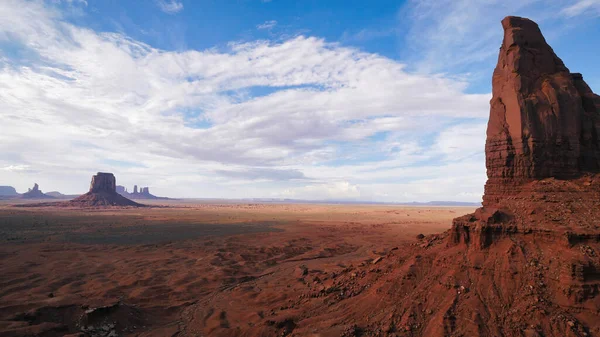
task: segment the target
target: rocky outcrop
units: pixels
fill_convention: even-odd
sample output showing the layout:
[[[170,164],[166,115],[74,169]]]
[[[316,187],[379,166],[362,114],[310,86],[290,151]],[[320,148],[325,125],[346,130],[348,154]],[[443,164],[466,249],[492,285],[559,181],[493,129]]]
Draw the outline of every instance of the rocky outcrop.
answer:
[[[39,186],[36,182],[33,187],[33,188],[28,189],[28,192],[23,193],[21,197],[25,199],[50,199],[54,197],[44,194],[39,188]]]
[[[454,219],[452,228],[447,234],[444,247],[430,257],[435,262],[430,266],[434,275],[449,275],[460,284],[468,284],[476,298],[451,302],[449,297],[440,294],[436,300],[453,304],[440,307],[445,312],[443,332],[427,322],[426,335],[529,336],[600,336],[600,324],[596,318],[583,312],[600,313],[600,257],[596,252],[600,251],[600,132],[600,98],[591,91],[580,74],[572,74],[547,44],[536,23],[527,19],[507,16],[502,22],[504,37],[492,82],[493,88],[486,142],[486,162],[488,178],[483,199],[483,206],[474,213]],[[435,284],[430,282],[430,293],[435,291]]]
[[[170,198],[156,196],[150,193],[149,187],[140,187],[139,190],[137,185],[135,185],[132,193],[128,192],[124,186],[119,185],[116,189],[118,193],[125,197],[132,199],[152,199],[169,200]]]
[[[93,176],[90,184],[90,188],[89,192],[95,193],[102,192],[112,193],[116,193],[116,179],[112,173],[103,173],[99,172],[97,175]]]
[[[100,172],[95,175],[92,178],[89,192],[70,201],[67,203],[71,206],[89,207],[96,206],[131,206],[138,207],[143,206],[117,193],[116,188],[116,177],[111,173],[104,173]]]
[[[485,188],[484,206],[495,206],[502,198],[522,192],[520,187],[529,182],[546,178],[571,179],[579,177],[583,174],[600,172],[600,97],[594,94],[584,80],[581,74],[571,73],[545,40],[537,24],[530,20],[517,17],[507,17],[502,22],[504,37],[492,82],[493,94],[487,132],[486,151],[486,163],[488,178]]]
[[[116,187],[116,192],[122,195],[128,197],[126,196],[130,193],[128,193],[126,188],[124,186],[118,185]]]
[[[504,37],[492,81],[493,95],[490,104],[490,118],[488,124],[486,146],[486,162],[488,178],[483,199],[483,206],[475,214],[455,219],[452,236],[457,242],[474,243],[481,248],[487,247],[495,236],[515,232],[576,231],[580,233],[594,232],[597,227],[590,223],[590,215],[595,213],[600,202],[596,175],[600,170],[600,97],[593,93],[580,74],[572,74],[546,42],[537,24],[530,20],[517,17],[507,17],[502,22]],[[565,206],[570,211],[569,226],[549,218],[564,219]],[[580,209],[583,213],[574,213],[573,209]],[[586,214],[584,218],[578,219],[581,214]],[[547,218],[540,218],[540,214],[544,214]],[[550,202],[552,198],[556,204]]]

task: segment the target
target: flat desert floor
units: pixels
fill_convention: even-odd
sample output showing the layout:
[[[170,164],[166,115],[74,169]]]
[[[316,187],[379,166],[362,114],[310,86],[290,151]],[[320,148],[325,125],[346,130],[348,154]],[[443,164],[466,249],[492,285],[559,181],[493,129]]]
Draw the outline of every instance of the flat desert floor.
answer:
[[[318,297],[334,288],[329,285],[340,273],[352,273],[355,266],[373,264],[395,250],[408,252],[417,242],[416,235],[439,233],[449,229],[453,218],[474,211],[468,207],[417,207],[366,205],[188,203],[158,202],[169,207],[106,209],[80,209],[16,207],[3,203],[0,207],[0,336],[61,336],[69,334],[84,336],[281,336],[289,335],[341,336],[344,326],[343,317],[323,318],[331,297]],[[319,322],[310,320],[319,315]]]

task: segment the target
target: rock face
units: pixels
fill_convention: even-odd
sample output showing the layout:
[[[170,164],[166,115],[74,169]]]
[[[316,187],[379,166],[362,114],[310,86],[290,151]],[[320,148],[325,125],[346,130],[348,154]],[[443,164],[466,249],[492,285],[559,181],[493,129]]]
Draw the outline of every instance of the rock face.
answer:
[[[600,193],[600,98],[591,91],[580,74],[571,74],[547,43],[534,21],[517,17],[507,17],[502,22],[504,37],[492,82],[493,88],[486,142],[486,163],[488,176],[482,207],[472,214],[454,219],[452,228],[447,234],[446,247],[435,254],[433,266],[442,261],[454,261],[434,273],[450,275],[459,284],[469,284],[476,297],[454,303],[443,320],[447,324],[444,332],[437,331],[434,326],[428,324],[430,335],[527,336],[600,336],[600,322],[597,318],[600,307]],[[452,326],[448,317],[452,317],[458,323]],[[583,308],[594,315],[589,315],[577,308]]]
[[[22,198],[27,199],[41,199],[54,198],[50,196],[45,194],[39,189],[39,186],[36,182],[33,187],[28,190],[28,192],[25,192],[22,196]]]
[[[101,192],[116,193],[116,179],[112,173],[103,173],[99,172],[97,175],[93,176],[91,181],[90,188],[90,192],[94,193]]]
[[[84,207],[99,206],[131,206],[138,207],[143,206],[117,193],[116,188],[116,179],[112,173],[104,173],[100,172],[92,178],[89,192],[68,202],[69,206],[80,206]]]
[[[519,186],[532,181],[552,177],[559,179],[574,179],[587,172],[592,173],[600,172],[600,97],[594,94],[584,80],[581,74],[571,73],[545,40],[537,24],[530,20],[517,17],[507,17],[502,22],[504,38],[493,77],[493,95],[487,132],[486,151],[486,165],[488,173],[488,180],[485,187],[484,206],[493,206],[502,198],[520,192]]]

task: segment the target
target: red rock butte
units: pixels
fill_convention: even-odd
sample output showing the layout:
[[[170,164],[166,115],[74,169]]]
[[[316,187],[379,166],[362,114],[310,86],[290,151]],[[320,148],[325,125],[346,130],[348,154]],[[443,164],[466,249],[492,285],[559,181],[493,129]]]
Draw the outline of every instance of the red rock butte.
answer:
[[[482,206],[473,213],[454,219],[452,229],[437,239],[429,240],[426,244],[431,247],[443,239],[446,243],[422,253],[423,258],[434,262],[421,266],[428,273],[419,280],[413,293],[427,293],[430,306],[433,301],[443,314],[422,320],[423,328],[418,336],[600,336],[600,259],[597,253],[600,248],[600,141],[600,97],[594,94],[580,75],[571,73],[545,40],[537,24],[527,18],[507,17],[502,20],[504,35],[492,81],[493,95],[491,100],[486,145],[487,180]],[[457,294],[445,294],[440,280],[459,285]]]
[[[579,73],[571,73],[545,40],[537,24],[529,19],[517,17],[506,17],[502,22],[504,37],[492,81],[493,91],[486,143],[486,163],[488,180],[485,186],[484,206],[494,206],[501,199],[520,192],[520,186],[532,181],[553,177],[559,179],[574,179],[586,173],[596,173],[600,171],[600,97],[594,94]]]
[[[111,173],[105,173],[99,172],[92,177],[89,192],[66,203],[70,206],[90,207],[95,206],[128,206],[141,207],[142,205],[124,197],[116,192],[116,177]]]
[[[600,216],[600,174],[600,97],[593,93],[580,74],[571,73],[545,40],[537,24],[529,19],[517,17],[506,17],[502,22],[504,36],[492,81],[493,96],[490,102],[490,116],[487,129],[486,152],[487,181],[483,198],[483,206],[474,213],[454,220],[453,237],[454,243],[464,242],[473,243],[480,247],[489,246],[497,237],[508,233],[555,232],[556,237],[563,235],[573,243],[588,237],[600,237],[596,221]]]

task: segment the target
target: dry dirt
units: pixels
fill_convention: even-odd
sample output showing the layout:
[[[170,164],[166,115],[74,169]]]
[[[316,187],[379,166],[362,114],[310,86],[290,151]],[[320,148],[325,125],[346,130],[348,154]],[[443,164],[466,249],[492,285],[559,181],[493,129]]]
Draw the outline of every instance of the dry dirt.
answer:
[[[250,204],[179,203],[170,202],[169,208],[116,208],[110,209],[18,208],[5,204],[0,206],[0,336],[61,336],[69,334],[97,336],[359,336],[362,328],[353,322],[359,316],[364,327],[371,318],[382,315],[372,310],[391,306],[379,296],[356,296],[369,288],[368,279],[384,277],[389,272],[378,267],[391,268],[388,259],[396,265],[428,243],[438,233],[449,229],[453,218],[474,211],[468,207],[438,208],[362,205]],[[430,235],[429,240],[417,239],[418,234]]]

